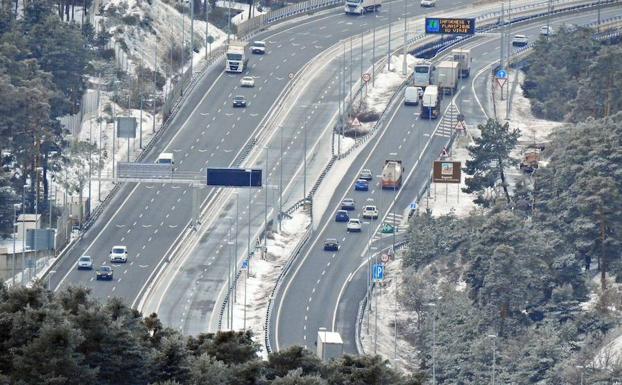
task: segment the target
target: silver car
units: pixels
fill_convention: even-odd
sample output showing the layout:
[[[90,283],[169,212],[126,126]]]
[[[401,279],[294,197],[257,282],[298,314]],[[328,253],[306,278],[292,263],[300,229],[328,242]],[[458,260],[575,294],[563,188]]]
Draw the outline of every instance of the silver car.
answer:
[[[89,256],[81,256],[78,261],[77,266],[78,269],[86,269],[91,270],[93,267],[93,262],[91,257]]]

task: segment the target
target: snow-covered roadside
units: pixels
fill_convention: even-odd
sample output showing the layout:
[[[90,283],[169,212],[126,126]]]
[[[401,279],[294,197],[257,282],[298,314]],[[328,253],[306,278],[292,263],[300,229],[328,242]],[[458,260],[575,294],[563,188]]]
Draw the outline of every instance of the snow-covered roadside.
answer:
[[[441,216],[453,212],[456,216],[461,217],[468,215],[475,207],[474,201],[475,195],[464,193],[462,190],[465,186],[466,173],[461,172],[461,184],[436,183],[432,183],[429,188],[429,192],[423,197],[419,203],[420,210],[429,209],[434,216]],[[461,161],[461,167],[464,167],[465,163],[469,158],[467,147],[470,143],[470,136],[460,136],[455,140],[450,153],[451,157],[446,160]]]
[[[233,324],[233,330],[241,330],[245,327],[253,331],[255,341],[262,345],[261,355],[266,357],[267,355],[264,344],[265,338],[265,320],[269,298],[274,287],[281,270],[291,256],[290,254],[300,241],[310,223],[310,217],[303,209],[299,209],[292,215],[291,219],[285,219],[282,223],[280,233],[276,232],[268,235],[267,246],[267,256],[263,259],[257,258],[250,261],[250,271],[247,282],[245,271],[240,277],[237,284],[236,301],[234,305]],[[244,322],[244,293],[246,289],[246,322]],[[222,325],[226,325],[225,318]]]
[[[398,251],[398,258],[385,264],[385,281],[374,290],[371,302],[371,313],[368,305],[364,311],[360,334],[362,346],[366,354],[372,354],[376,353],[391,361],[394,367],[406,373],[410,373],[417,358],[416,349],[401,337],[400,325],[416,322],[416,312],[407,311],[396,301],[395,288],[395,278],[402,273],[400,253]],[[395,319],[397,313],[398,326],[397,331],[398,335],[397,344],[397,349],[395,349]],[[377,340],[374,338],[377,333]],[[401,276],[397,279],[401,281]],[[397,352],[397,361],[395,360]]]

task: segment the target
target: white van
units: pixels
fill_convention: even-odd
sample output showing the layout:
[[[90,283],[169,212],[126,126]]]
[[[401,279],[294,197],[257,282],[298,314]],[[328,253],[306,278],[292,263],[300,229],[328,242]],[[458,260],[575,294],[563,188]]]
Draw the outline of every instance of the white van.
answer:
[[[416,87],[410,86],[405,88],[404,95],[404,104],[407,105],[418,105],[419,103],[419,99],[420,91],[419,87]]]
[[[173,153],[170,153],[164,152],[160,154],[156,161],[157,164],[167,164],[174,165],[174,160]]]

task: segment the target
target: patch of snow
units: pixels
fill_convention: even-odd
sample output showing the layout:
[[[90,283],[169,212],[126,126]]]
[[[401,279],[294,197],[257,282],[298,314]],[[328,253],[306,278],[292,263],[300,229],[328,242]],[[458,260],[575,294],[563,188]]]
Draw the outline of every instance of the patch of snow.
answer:
[[[336,155],[339,153],[345,153],[351,149],[356,143],[356,139],[348,137],[341,135],[335,135],[335,143],[334,154]]]
[[[242,12],[239,13],[232,18],[231,22],[236,25],[244,21],[248,20],[249,4],[232,1],[223,1],[221,0],[216,2],[217,7],[234,9]],[[253,10],[252,12],[254,17],[267,13],[264,11],[259,11],[257,7],[253,6]]]
[[[265,336],[265,320],[269,298],[282,268],[290,257],[293,250],[300,241],[310,223],[310,216],[300,208],[289,218],[282,221],[280,233],[276,232],[268,236],[267,243],[267,254],[264,258],[251,260],[249,273],[243,272],[238,281],[236,295],[236,303],[234,304],[233,323],[234,330],[241,330],[245,327],[253,331],[255,341],[262,345],[261,355],[267,358],[267,354],[264,346]],[[246,306],[244,306],[244,298],[246,290]],[[244,309],[246,309],[246,317],[244,317]]]
[[[461,172],[461,184],[436,183],[432,183],[429,188],[429,194],[427,194],[420,200],[420,210],[428,209],[432,211],[432,215],[437,216],[445,215],[452,212],[459,217],[463,217],[467,215],[476,207],[473,201],[476,196],[462,192],[462,188],[467,186],[465,185],[466,174]],[[461,161],[462,167],[469,158],[467,147],[471,139],[467,136],[463,136],[456,139],[450,153],[451,157],[447,160]]]
[[[402,69],[403,55],[391,57],[392,66],[390,72],[386,65],[382,71],[377,74],[372,87],[372,82],[368,83],[367,95],[365,101],[368,109],[378,113],[382,113],[393,96],[399,88],[406,80],[408,75],[403,75],[401,69]],[[407,74],[411,73],[414,67],[415,57],[411,55],[407,55],[407,61],[408,65]]]
[[[407,374],[411,373],[417,358],[416,348],[401,336],[400,324],[415,322],[417,318],[416,313],[405,309],[397,300],[395,293],[396,285],[393,277],[401,276],[401,259],[399,258],[385,264],[385,281],[374,289],[371,302],[371,310],[366,305],[361,326],[360,336],[363,349],[366,354],[377,354],[391,361],[394,368]],[[397,335],[397,349],[395,349],[395,327],[396,313],[398,322]],[[377,339],[374,338],[377,330]]]

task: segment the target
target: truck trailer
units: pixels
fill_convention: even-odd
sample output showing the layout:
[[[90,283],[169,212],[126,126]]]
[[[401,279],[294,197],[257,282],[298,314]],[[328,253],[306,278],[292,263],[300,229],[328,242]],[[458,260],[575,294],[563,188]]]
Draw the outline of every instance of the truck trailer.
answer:
[[[316,353],[321,360],[326,362],[332,359],[337,358],[343,355],[343,342],[341,337],[339,333],[335,332],[331,332],[327,331],[325,327],[321,327],[318,331],[317,342],[317,349]]]
[[[242,73],[246,68],[248,62],[248,58],[246,53],[247,43],[242,41],[232,40],[229,44],[227,48],[226,56],[225,67],[226,72]]]
[[[461,48],[463,49],[454,49],[450,52],[453,58],[453,61],[460,63],[460,73],[459,78],[466,78],[470,76],[470,67],[472,60],[471,53],[471,49],[467,49]]]
[[[367,12],[373,11],[377,11],[377,10],[382,4],[382,0],[346,0],[344,6],[344,10],[346,14],[352,14],[361,15]]]
[[[437,84],[440,90],[440,91],[450,93],[456,91],[458,85],[460,72],[460,63],[455,61],[443,61],[438,64],[437,69]]]
[[[434,119],[438,118],[440,114],[441,96],[437,86],[431,85],[425,89],[421,102],[421,113],[419,117],[429,119]]]
[[[401,160],[385,160],[385,164],[382,173],[382,189],[398,189],[401,187],[404,169],[403,169]]]
[[[423,59],[417,59],[414,66],[413,79],[413,87],[420,87],[424,89],[431,84],[431,80],[433,69],[434,68],[431,62],[427,60]]]

